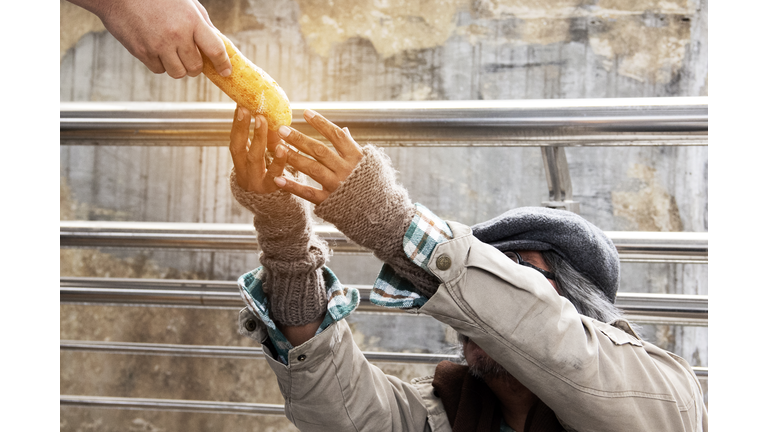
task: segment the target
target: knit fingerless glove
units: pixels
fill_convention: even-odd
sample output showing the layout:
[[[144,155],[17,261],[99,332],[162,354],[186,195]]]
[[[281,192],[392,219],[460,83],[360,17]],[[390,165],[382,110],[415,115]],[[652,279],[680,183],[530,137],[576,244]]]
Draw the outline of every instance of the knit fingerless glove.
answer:
[[[412,262],[404,252],[403,242],[406,231],[417,210],[410,200],[406,189],[397,183],[395,171],[388,156],[375,146],[369,145],[363,148],[363,158],[345,181],[320,204],[315,207],[315,214],[335,226],[354,242],[373,251],[374,255],[391,266],[397,274],[409,280],[423,296],[430,297],[435,293],[440,283],[437,278]]]
[[[324,316],[327,309],[327,301],[325,285],[322,270],[328,255],[328,248],[325,242],[313,233],[312,224],[306,202],[282,190],[267,194],[260,194],[243,190],[237,183],[236,174],[233,168],[230,178],[231,191],[238,202],[254,214],[253,224],[257,232],[257,240],[261,249],[260,260],[266,271],[266,278],[263,287],[269,301],[270,316],[278,323],[288,326],[298,326],[310,323]]]

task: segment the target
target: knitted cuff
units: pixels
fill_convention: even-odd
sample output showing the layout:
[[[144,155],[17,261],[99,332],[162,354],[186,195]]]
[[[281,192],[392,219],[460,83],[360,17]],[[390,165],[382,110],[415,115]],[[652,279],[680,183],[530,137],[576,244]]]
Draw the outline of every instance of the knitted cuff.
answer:
[[[234,169],[230,177],[230,186],[235,199],[254,214],[253,224],[257,232],[257,240],[261,249],[260,260],[266,271],[267,276],[263,288],[270,302],[270,313],[274,320],[284,325],[295,326],[307,324],[324,315],[327,307],[325,282],[322,276],[322,269],[328,255],[327,244],[313,233],[311,219],[306,202],[282,190],[267,194],[260,194],[243,190],[238,184]]]
[[[421,294],[431,298],[440,283],[438,279],[410,261],[403,249],[403,238],[416,210],[408,195],[407,190],[397,183],[395,171],[388,156],[376,147],[368,145],[363,148],[363,158],[345,181],[320,204],[315,209],[315,214],[328,222],[332,223],[352,241],[373,251],[375,256],[387,263],[401,276],[412,282]]]

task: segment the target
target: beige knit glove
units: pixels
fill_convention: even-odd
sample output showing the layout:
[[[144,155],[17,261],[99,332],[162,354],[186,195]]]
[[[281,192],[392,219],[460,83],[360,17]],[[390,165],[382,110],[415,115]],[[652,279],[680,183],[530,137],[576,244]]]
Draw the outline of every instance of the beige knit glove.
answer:
[[[313,233],[311,218],[305,201],[281,190],[267,194],[261,194],[246,191],[238,185],[234,168],[230,177],[231,191],[238,202],[254,214],[253,224],[257,232],[257,240],[261,248],[260,261],[266,270],[267,277],[263,286],[264,291],[269,300],[270,315],[278,323],[289,326],[298,326],[310,323],[324,316],[327,309],[327,301],[325,285],[322,270],[328,255],[328,248],[325,242]]]
[[[439,286],[439,280],[412,262],[406,255],[403,249],[403,240],[407,229],[416,211],[415,207],[410,200],[406,189],[397,183],[396,173],[388,156],[375,146],[368,145],[363,148],[363,158],[343,183],[314,209],[316,215],[333,224],[343,233],[356,243],[372,250],[374,255],[391,266],[396,273],[412,282],[419,292],[427,297],[431,297]]]

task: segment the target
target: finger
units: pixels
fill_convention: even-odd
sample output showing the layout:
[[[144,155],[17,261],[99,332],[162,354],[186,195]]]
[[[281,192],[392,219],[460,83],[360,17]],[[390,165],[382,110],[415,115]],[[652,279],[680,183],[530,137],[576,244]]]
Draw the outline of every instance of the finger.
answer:
[[[320,133],[331,142],[342,157],[352,154],[356,151],[360,152],[359,146],[347,131],[345,131],[316,112],[308,109],[304,111],[304,116],[307,122]]]
[[[308,137],[300,132],[286,126],[281,126],[278,130],[279,135],[288,143],[292,145],[301,151],[311,156],[326,166],[330,167],[339,163],[340,157],[337,155],[321,142],[315,139]]]
[[[204,6],[197,1],[198,0],[193,0],[194,3],[197,8],[200,12],[206,23],[212,27],[214,27],[212,22],[211,21],[208,13]]]
[[[310,159],[294,151],[289,150],[287,156],[287,163],[289,164],[299,171],[305,174],[323,186],[324,190],[331,192],[336,190],[338,187],[339,181],[332,170],[317,161]]]
[[[194,41],[202,52],[210,59],[218,73],[224,77],[231,76],[232,68],[226,48],[222,40],[213,28],[207,25],[199,25],[196,29],[194,35]]]
[[[154,56],[141,60],[149,70],[156,74],[160,74],[165,73],[165,69],[159,57],[158,56]]]
[[[169,76],[175,79],[179,79],[185,77],[187,72],[183,64],[176,51],[172,51],[172,52],[160,55],[160,58],[165,69]]]
[[[282,175],[284,170],[287,163],[288,153],[287,149],[282,144],[276,147],[274,154],[275,156],[272,162],[269,166],[266,173],[265,178],[265,182],[272,182],[274,178]]]
[[[267,136],[267,147],[270,152],[275,152],[278,144],[282,144],[283,140],[281,139],[279,134],[275,131],[269,130]]]
[[[265,118],[260,115],[256,115],[254,121],[254,130],[253,137],[250,148],[247,154],[247,161],[252,172],[256,172],[263,175],[266,168],[265,156],[267,132],[267,123]]]
[[[299,197],[318,205],[324,201],[328,197],[329,193],[325,191],[313,188],[299,183],[291,179],[284,177],[275,177],[274,182],[279,188]]]
[[[247,175],[247,159],[246,161],[250,120],[251,116],[247,109],[238,106],[235,111],[233,123],[230,136],[230,151],[234,164],[238,182],[241,187],[245,188]]]
[[[193,41],[191,41],[178,47],[177,52],[181,61],[182,62],[188,76],[193,77],[198,76],[202,71],[203,63],[202,58],[198,50]]]

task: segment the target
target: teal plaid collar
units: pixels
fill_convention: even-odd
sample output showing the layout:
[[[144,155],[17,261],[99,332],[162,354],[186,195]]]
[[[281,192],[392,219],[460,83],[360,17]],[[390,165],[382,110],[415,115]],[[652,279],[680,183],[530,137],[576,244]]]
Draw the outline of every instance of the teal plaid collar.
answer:
[[[294,347],[277,327],[269,315],[269,302],[263,290],[263,285],[266,274],[264,267],[260,267],[241,276],[238,281],[241,296],[250,312],[259,317],[266,326],[268,334],[277,352],[275,354],[278,360],[287,365],[288,351]],[[316,334],[318,334],[333,323],[347,317],[359,304],[359,293],[357,289],[343,286],[335,275],[329,268],[324,266],[322,270],[325,283],[328,302],[327,312]]]

